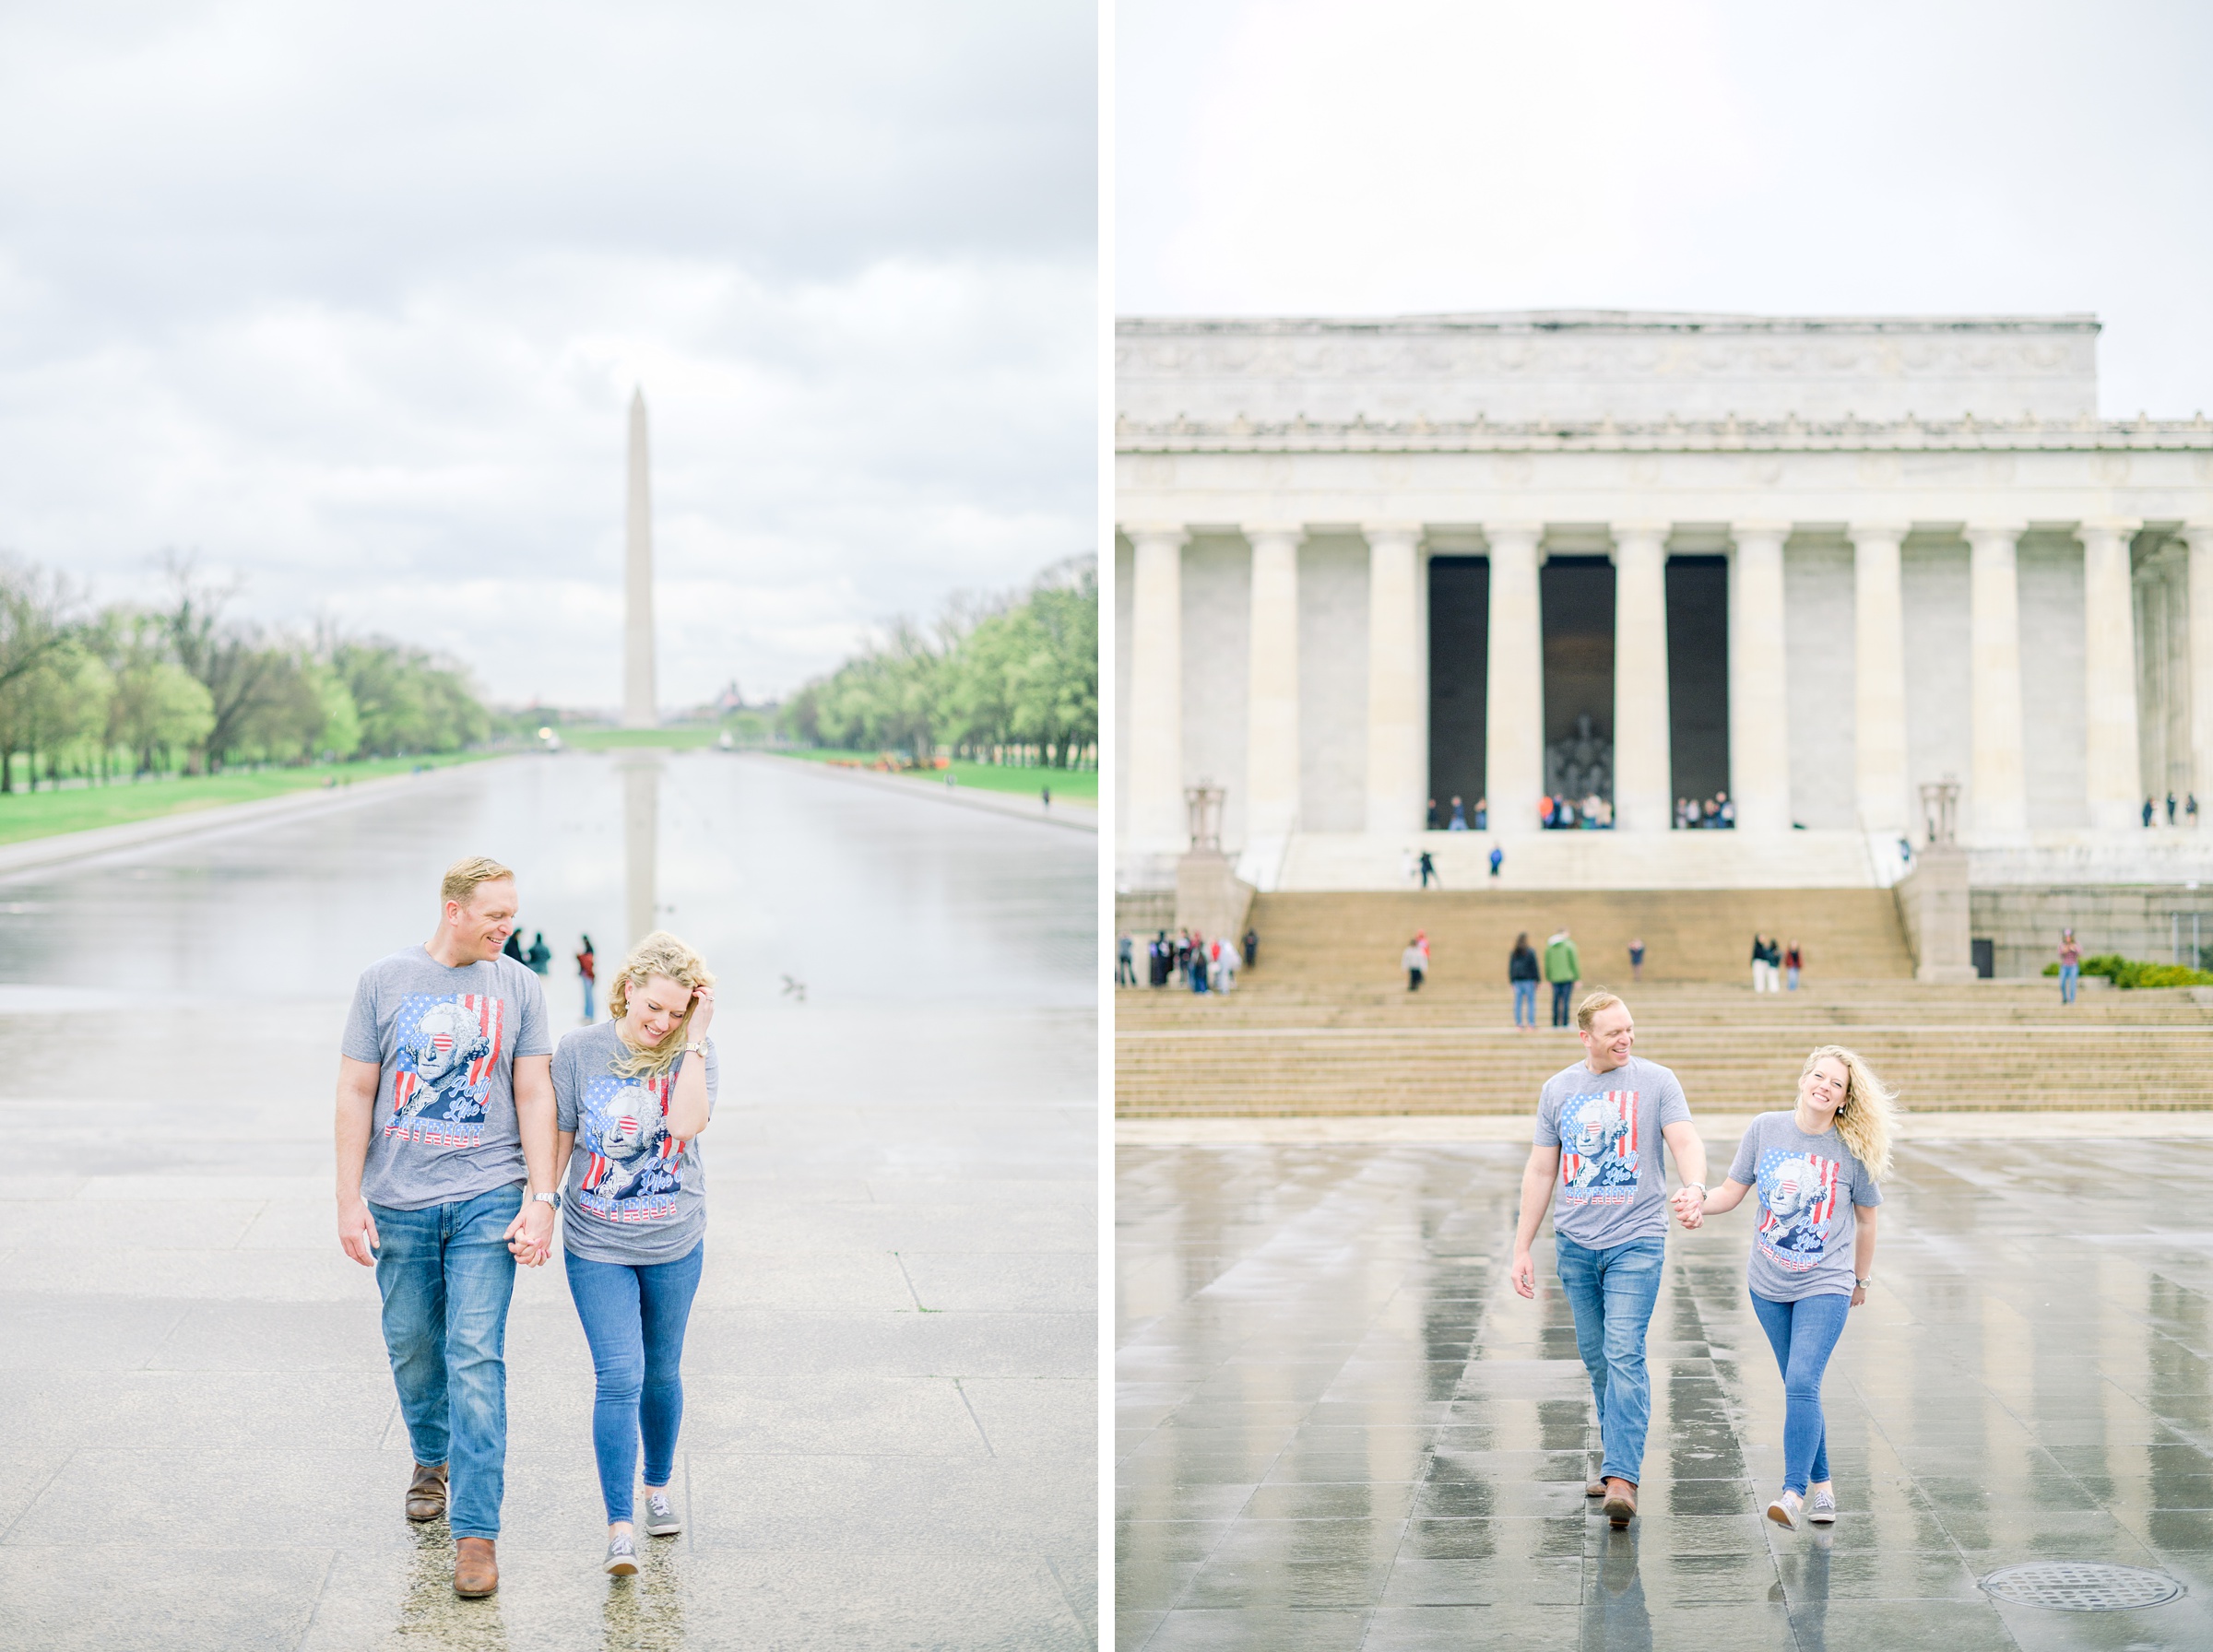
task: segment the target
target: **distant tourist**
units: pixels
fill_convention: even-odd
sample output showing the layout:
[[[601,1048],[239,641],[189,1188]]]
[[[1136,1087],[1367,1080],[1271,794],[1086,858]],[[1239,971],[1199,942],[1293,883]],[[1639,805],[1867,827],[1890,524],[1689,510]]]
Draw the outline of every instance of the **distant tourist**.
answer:
[[[1441,876],[1438,873],[1432,853],[1425,848],[1418,856],[1418,866],[1422,889],[1427,890],[1433,879],[1441,889]]]
[[[1726,830],[1734,829],[1735,822],[1734,804],[1724,791],[1717,795],[1717,818],[1720,828]]]
[[[1162,928],[1149,948],[1150,985],[1155,988],[1166,987],[1175,966],[1175,947]]]
[[[534,939],[525,957],[526,965],[536,974],[543,978],[549,974],[552,950],[547,945],[541,930],[534,933]]]
[[[376,1271],[386,1348],[414,1461],[404,1512],[418,1524],[444,1518],[456,1543],[454,1589],[468,1599],[495,1593],[506,1436],[504,1336],[516,1265],[542,1265],[553,1242],[555,1207],[553,1054],[539,982],[506,952],[518,902],[513,871],[479,856],[456,863],[443,877],[441,914],[431,939],[372,963],[359,978],[343,1035],[336,1111],[337,1239],[349,1258]]]
[[[1243,962],[1246,967],[1256,967],[1260,939],[1256,928],[1249,926],[1243,937]]]
[[[1651,1410],[1651,1380],[1644,1349],[1665,1261],[1667,1211],[1665,1155],[1672,1152],[1685,1187],[1676,1197],[1705,1196],[1706,1155],[1680,1083],[1669,1069],[1633,1056],[1634,1024],[1628,1009],[1615,994],[1595,991],[1577,1008],[1576,1021],[1585,1057],[1544,1082],[1523,1180],[1510,1268],[1514,1289],[1525,1300],[1534,1298],[1533,1243],[1551,1205],[1556,1265],[1596,1404],[1603,1453],[1598,1473],[1584,1488],[1617,1528],[1634,1517]]]
[[[1794,991],[1799,987],[1803,960],[1802,951],[1798,941],[1793,940],[1788,943],[1782,955],[1788,990]]]
[[[1464,832],[1469,829],[1461,796],[1454,796],[1450,801],[1450,817],[1447,830],[1455,832]]]
[[[1574,987],[1580,976],[1580,954],[1567,928],[1563,927],[1548,939],[1544,959],[1544,978],[1552,985],[1552,1024],[1556,1029],[1568,1027]]]
[[[1795,1530],[1802,1517],[1826,1526],[1838,1516],[1820,1398],[1823,1375],[1852,1306],[1864,1305],[1873,1275],[1882,1179],[1889,1174],[1894,1122],[1891,1093],[1855,1054],[1836,1044],[1815,1048],[1804,1066],[1793,1111],[1764,1113],[1751,1121],[1723,1186],[1710,1193],[1686,1185],[1674,1196],[1677,1214],[1686,1229],[1698,1229],[1707,1214],[1728,1212],[1756,1187],[1759,1212],[1749,1258],[1747,1281],[1752,1307],[1774,1351],[1784,1385],[1783,1487],[1766,1511],[1769,1519]]]
[[[2144,800],[2141,811],[2142,824],[2145,829],[2150,829],[2153,824],[2155,813],[2155,806],[2151,797],[2148,796]]]
[[[1479,797],[1476,804],[1473,820],[1474,831],[1487,831],[1487,798]]]
[[[1134,962],[1134,939],[1130,934],[1123,934],[1118,937],[1116,986],[1138,985]]]
[[[1214,972],[1215,989],[1225,994],[1234,990],[1239,960],[1235,938],[1217,939],[1213,942],[1212,954]]]
[[[1051,803],[1051,793],[1049,784],[1041,787],[1041,806],[1048,810]]]
[[[2077,996],[2081,952],[2073,929],[2063,929],[2058,951],[2060,989],[2064,1005],[2073,1005]]]
[[[1509,960],[1509,977],[1513,1004],[1513,1024],[1518,1029],[1536,1029],[1536,994],[1542,970],[1537,953],[1531,945],[1526,931],[1517,934]]]
[[[596,954],[590,936],[586,933],[581,937],[582,945],[575,958],[582,988],[584,1006],[583,1021],[589,1025],[595,1019]]]
[[[1779,990],[1775,973],[1781,953],[1774,943],[1762,933],[1755,933],[1751,955],[1753,988],[1756,994]]]
[[[1500,875],[1504,858],[1503,848],[1495,843],[1488,855],[1489,876],[1496,880]]]
[[[2171,827],[2176,824],[2177,817],[2177,799],[2171,791],[2166,794],[2164,800],[2166,820]]]
[[[1628,951],[1632,968],[1632,981],[1641,981],[1641,968],[1645,954],[1645,946],[1640,938],[1633,938],[1628,944]]]
[[[1438,807],[1436,798],[1429,798],[1426,802],[1425,817],[1425,830],[1434,831],[1438,829]]]
[[[1210,990],[1209,973],[1205,940],[1202,935],[1194,932],[1189,938],[1186,964],[1188,983],[1193,995],[1204,995]]]
[[[595,1373],[592,1437],[609,1534],[602,1571],[617,1577],[636,1575],[635,1492],[643,1478],[645,1535],[672,1538],[683,1526],[669,1492],[683,1408],[681,1354],[688,1319],[703,1271],[707,1213],[698,1139],[710,1124],[717,1089],[717,1055],[708,1035],[715,1017],[714,977],[699,956],[673,935],[656,931],[633,949],[609,990],[610,1022],[569,1033],[555,1053],[553,1084],[558,1108],[557,1166],[562,1179],[562,1237],[567,1283],[592,1355]]]
[[[527,952],[519,939],[519,930],[510,930],[501,950],[501,954],[528,967]]]
[[[1402,955],[1402,967],[1408,974],[1408,992],[1419,991],[1426,974],[1426,958],[1417,939],[1409,941]]]

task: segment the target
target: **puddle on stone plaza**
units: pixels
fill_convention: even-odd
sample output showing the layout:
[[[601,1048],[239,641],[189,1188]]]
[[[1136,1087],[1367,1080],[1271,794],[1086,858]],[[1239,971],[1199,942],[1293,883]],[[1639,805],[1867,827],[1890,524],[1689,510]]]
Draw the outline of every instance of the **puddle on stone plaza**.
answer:
[[[1597,1446],[1589,1391],[1544,1240],[1535,1304],[1515,1296],[1507,1275],[1523,1149],[1510,1145],[1124,1148],[1118,1156],[1118,1623],[1123,1646],[1740,1646],[2014,1647],[2213,1646],[2213,1260],[2195,1189],[2213,1168],[2213,1142],[1915,1142],[1888,1185],[1872,1301],[1852,1314],[1825,1385],[1830,1457],[1842,1513],[1833,1530],[1786,1531],[1759,1516],[1781,1482],[1781,1382],[1744,1294],[1747,1222],[1715,1217],[1699,1234],[1675,1233],[1649,1341],[1654,1407],[1637,1522],[1615,1533],[1581,1494]],[[2184,1593],[2149,1609],[2091,1613],[1994,1599],[1979,1582],[2000,1568],[2038,1561],[2117,1564],[2176,1578]]]

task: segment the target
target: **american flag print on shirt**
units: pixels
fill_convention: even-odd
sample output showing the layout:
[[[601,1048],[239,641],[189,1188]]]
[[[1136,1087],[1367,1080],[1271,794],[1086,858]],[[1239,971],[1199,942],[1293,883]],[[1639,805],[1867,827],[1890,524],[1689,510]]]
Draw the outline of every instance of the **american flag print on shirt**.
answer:
[[[1560,1200],[1568,1204],[1625,1205],[1632,1201],[1639,1180],[1640,1150],[1638,1091],[1614,1090],[1570,1098],[1562,1104],[1558,1129],[1562,1148]]]
[[[673,1074],[634,1080],[604,1073],[586,1082],[575,1150],[586,1156],[576,1196],[580,1208],[602,1220],[626,1223],[657,1222],[675,1215],[682,1185],[684,1142],[667,1130],[666,1118]]]
[[[386,1139],[436,1148],[475,1147],[483,1140],[491,1080],[503,1056],[504,999],[493,995],[424,995],[403,997],[395,1020],[393,1111],[383,1130]]]
[[[1762,1152],[1755,1171],[1761,1212],[1755,1241],[1762,1253],[1784,1269],[1795,1272],[1809,1271],[1820,1262],[1828,1246],[1830,1223],[1836,1214],[1840,1162],[1817,1154],[1775,1148]]]

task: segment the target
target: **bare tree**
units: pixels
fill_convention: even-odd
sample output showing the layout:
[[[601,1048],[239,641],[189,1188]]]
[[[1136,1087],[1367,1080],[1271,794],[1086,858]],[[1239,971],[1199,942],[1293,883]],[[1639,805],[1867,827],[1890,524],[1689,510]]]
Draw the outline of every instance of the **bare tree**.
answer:
[[[226,613],[243,587],[243,580],[204,581],[198,577],[196,559],[170,552],[162,559],[173,593],[170,608],[160,616],[178,663],[207,689],[215,720],[202,745],[207,769],[219,768],[225,755],[240,744],[249,724],[283,696],[288,655],[265,645],[258,629],[244,621],[227,620]]]

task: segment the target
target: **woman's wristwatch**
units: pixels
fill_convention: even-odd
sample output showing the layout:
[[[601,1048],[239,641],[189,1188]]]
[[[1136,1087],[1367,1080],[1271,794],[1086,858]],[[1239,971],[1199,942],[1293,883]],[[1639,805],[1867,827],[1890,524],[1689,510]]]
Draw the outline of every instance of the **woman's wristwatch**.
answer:
[[[684,1054],[704,1055],[705,1047],[704,1041],[695,1040],[685,1044],[682,1047]]]
[[[559,1208],[559,1194],[550,1191],[542,1191],[530,1196],[530,1202],[541,1202]]]
[[[1872,1276],[1863,1279],[1855,1277],[1855,1287],[1862,1289],[1869,1288],[1873,1282]]]

